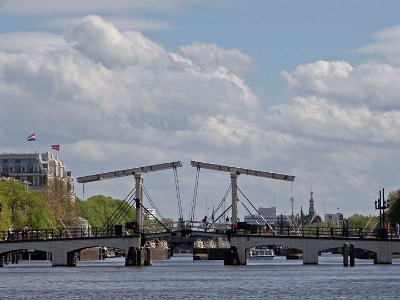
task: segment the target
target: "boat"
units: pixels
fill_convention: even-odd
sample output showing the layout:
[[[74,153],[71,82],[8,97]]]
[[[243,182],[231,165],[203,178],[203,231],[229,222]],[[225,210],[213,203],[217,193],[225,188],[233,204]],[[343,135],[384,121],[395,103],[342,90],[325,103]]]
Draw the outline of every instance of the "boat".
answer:
[[[250,248],[250,259],[253,260],[257,260],[274,259],[275,255],[274,251],[273,249],[265,248]]]

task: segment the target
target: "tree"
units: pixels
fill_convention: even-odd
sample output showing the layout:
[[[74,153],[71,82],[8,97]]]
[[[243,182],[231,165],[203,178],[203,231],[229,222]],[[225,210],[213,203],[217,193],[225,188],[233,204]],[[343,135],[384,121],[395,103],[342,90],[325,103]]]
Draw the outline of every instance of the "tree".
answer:
[[[55,221],[54,217],[48,205],[41,194],[33,191],[29,191],[25,185],[17,181],[11,180],[0,182],[0,202],[2,205],[2,210],[0,214],[0,230],[6,230],[11,225],[13,225],[14,229],[18,229],[24,226],[27,226],[34,229],[51,228],[51,224],[47,221],[53,222]],[[43,217],[43,213],[47,215],[48,221]]]
[[[47,184],[43,192],[43,196],[50,207],[57,221],[63,222],[66,226],[76,226],[76,217],[74,201],[73,195],[72,195],[65,182],[60,178],[56,177],[51,179]]]
[[[396,222],[400,222],[400,189],[397,189],[397,190],[389,192],[388,199],[390,201],[390,205],[387,211],[386,216],[386,223],[390,222],[392,226],[395,226]]]
[[[131,222],[135,220],[136,209],[121,200],[115,199],[101,195],[97,195],[91,197],[84,201],[77,199],[76,202],[76,208],[77,216],[84,218],[88,221],[91,226],[96,227],[102,227],[108,223],[110,223],[106,225],[113,226],[115,222],[119,224],[124,224],[127,222]]]
[[[359,228],[369,230],[371,230],[375,228],[379,222],[379,217],[373,216],[365,216],[357,214],[354,214],[354,215],[348,218],[347,217],[348,223],[350,228]]]

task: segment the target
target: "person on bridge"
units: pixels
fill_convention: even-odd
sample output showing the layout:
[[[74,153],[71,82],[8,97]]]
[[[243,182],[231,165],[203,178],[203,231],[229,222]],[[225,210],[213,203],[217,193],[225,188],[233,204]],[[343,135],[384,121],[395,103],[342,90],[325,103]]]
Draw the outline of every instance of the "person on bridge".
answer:
[[[23,226],[21,229],[21,235],[22,239],[26,239],[28,236],[28,228],[27,226]]]
[[[208,223],[207,220],[207,216],[205,216],[202,221],[205,228],[205,231],[207,231],[207,227]]]
[[[8,240],[13,240],[14,238],[13,226],[11,224],[8,229]]]
[[[390,223],[387,223],[386,227],[387,231],[387,234],[388,238],[391,237],[391,227]]]

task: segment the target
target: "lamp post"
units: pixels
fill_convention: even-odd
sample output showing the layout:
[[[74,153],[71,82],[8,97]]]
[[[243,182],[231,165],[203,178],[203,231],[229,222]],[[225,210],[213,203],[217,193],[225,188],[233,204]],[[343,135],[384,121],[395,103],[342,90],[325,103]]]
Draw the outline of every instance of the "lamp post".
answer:
[[[379,191],[379,197],[377,201],[375,201],[375,209],[379,210],[379,217],[380,217],[379,221],[380,229],[384,228],[385,224],[385,209],[386,209],[390,206],[390,202],[389,200],[385,200],[384,193],[384,189],[381,190],[383,191]]]

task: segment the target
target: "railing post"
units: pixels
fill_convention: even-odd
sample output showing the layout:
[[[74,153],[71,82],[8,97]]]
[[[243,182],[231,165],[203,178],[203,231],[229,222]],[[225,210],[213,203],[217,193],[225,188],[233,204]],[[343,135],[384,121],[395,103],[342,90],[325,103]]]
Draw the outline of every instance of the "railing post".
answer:
[[[319,227],[317,227],[317,237],[319,237]]]
[[[290,236],[290,228],[291,227],[287,226],[287,235]]]

